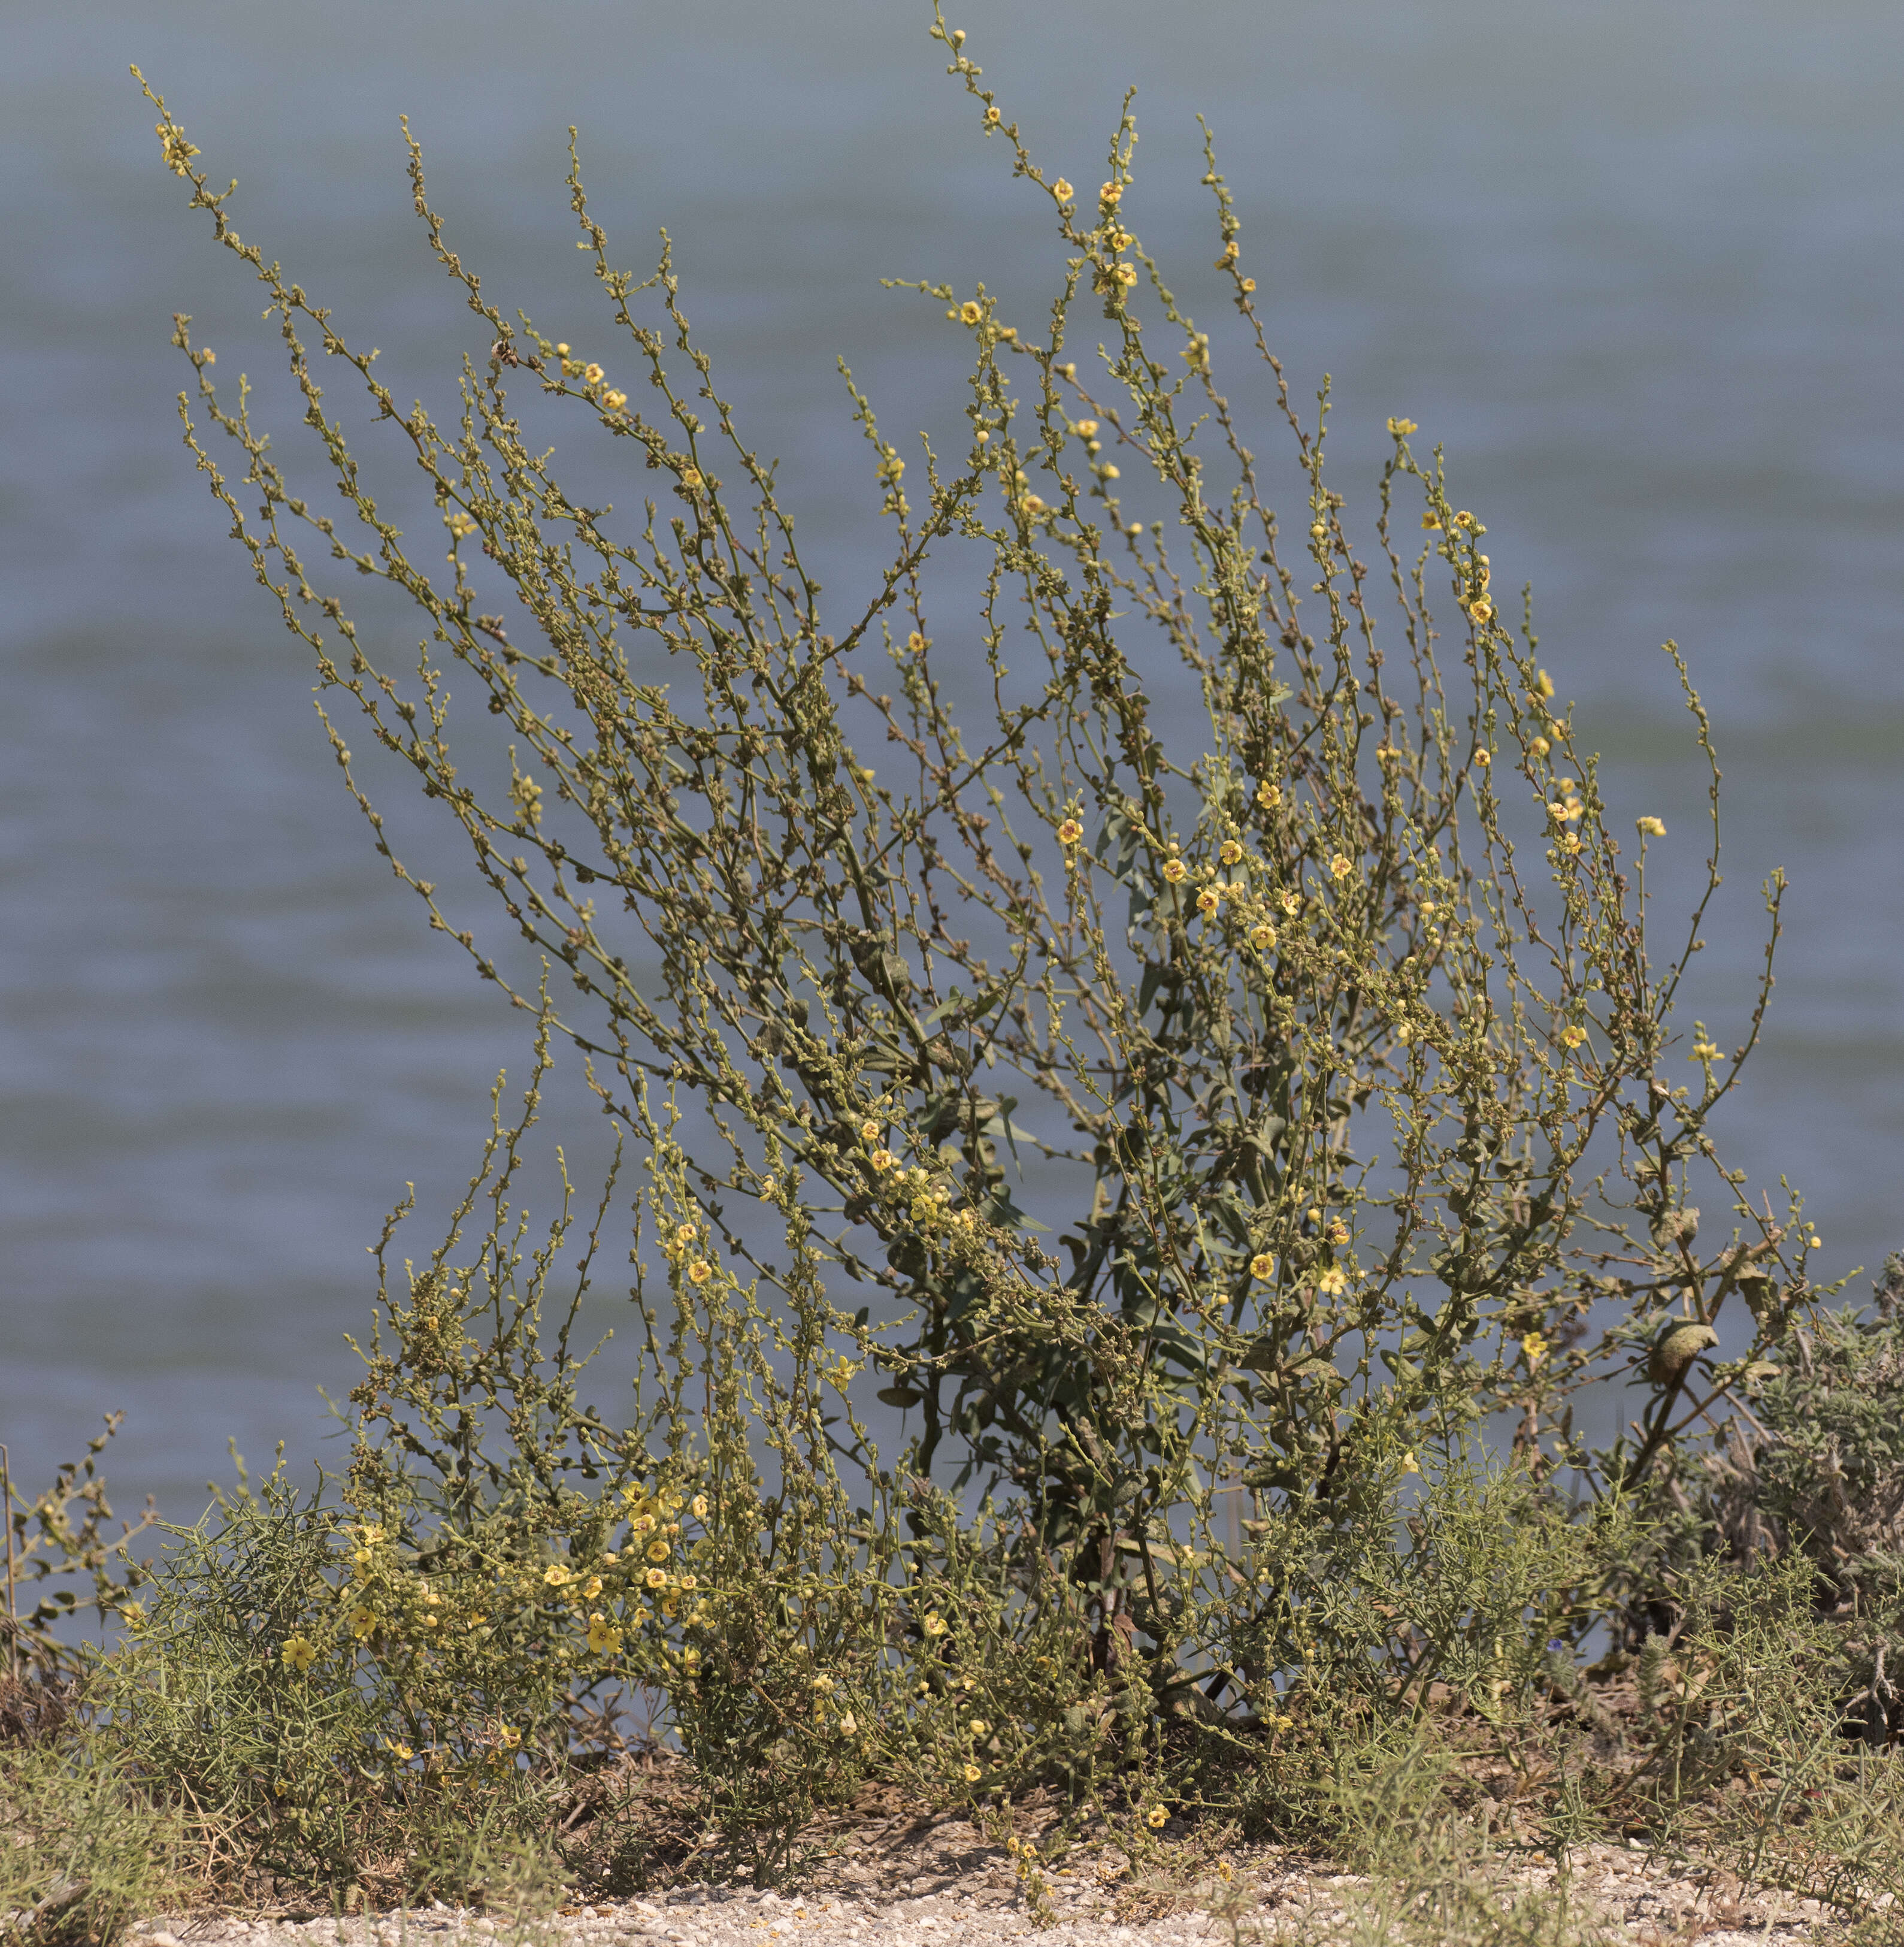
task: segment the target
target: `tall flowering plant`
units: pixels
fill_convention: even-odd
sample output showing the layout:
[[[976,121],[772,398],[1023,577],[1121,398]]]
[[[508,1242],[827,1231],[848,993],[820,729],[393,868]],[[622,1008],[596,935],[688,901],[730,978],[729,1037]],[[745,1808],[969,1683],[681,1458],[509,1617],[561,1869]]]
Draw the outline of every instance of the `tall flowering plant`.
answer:
[[[1714,787],[1710,852],[1692,930],[1670,954],[1649,937],[1644,871],[1660,819],[1615,816],[1573,712],[1497,597],[1485,529],[1399,417],[1362,534],[1327,472],[1328,387],[1306,417],[1267,339],[1232,196],[1205,142],[1218,296],[1287,450],[1281,515],[1213,342],[1138,234],[1128,102],[1094,190],[1045,172],[954,30],[934,14],[951,75],[1051,225],[1056,292],[1035,330],[1007,320],[988,289],[910,284],[972,364],[959,440],[903,451],[847,378],[891,542],[884,567],[846,602],[824,607],[768,468],[747,445],[689,327],[668,250],[645,280],[622,268],[570,152],[570,203],[620,350],[589,351],[504,314],[450,244],[412,141],[410,181],[428,246],[481,324],[452,423],[400,405],[337,322],[236,231],[178,122],[159,104],[164,154],[221,240],[262,283],[339,517],[307,500],[180,320],[185,441],[320,682],[326,731],[379,851],[489,980],[570,1044],[653,1175],[635,1219],[633,1299],[654,1350],[632,1427],[587,1423],[598,1456],[698,1457],[821,1531],[864,1518],[868,1569],[951,1559],[935,1494],[982,1490],[1011,1512],[983,1531],[1026,1615],[1070,1603],[1105,1692],[1179,1716],[1244,1710],[1310,1658],[1291,1535],[1376,1518],[1426,1448],[1504,1413],[1526,1472],[1630,1483],[1765,1365],[1816,1295],[1800,1204],[1756,1203],[1714,1150],[1711,1124],[1757,1038],[1771,974],[1732,1053],[1695,1023],[1689,1079],[1672,1011],[1718,881],[1717,772],[1703,707],[1669,644]],[[462,831],[495,920],[479,932],[400,859],[350,740],[353,722]],[[373,493],[313,357],[337,361],[440,515],[444,542],[418,547]],[[610,443],[651,490],[632,518],[565,491],[541,429],[558,414]],[[413,673],[383,667],[329,577],[348,568],[410,596],[429,633]],[[1579,1388],[1611,1374],[1640,1388],[1632,1431],[1590,1453],[1571,1421]],[[984,565],[976,602],[947,614],[937,564],[964,553]],[[453,664],[507,735],[493,749],[450,707]],[[902,1467],[878,1457],[867,1392],[907,1416]],[[459,1345],[461,1291],[442,1281],[410,1308]],[[511,936],[567,977],[559,1004],[518,980]],[[890,1611],[891,1631],[935,1657],[916,1602]]]

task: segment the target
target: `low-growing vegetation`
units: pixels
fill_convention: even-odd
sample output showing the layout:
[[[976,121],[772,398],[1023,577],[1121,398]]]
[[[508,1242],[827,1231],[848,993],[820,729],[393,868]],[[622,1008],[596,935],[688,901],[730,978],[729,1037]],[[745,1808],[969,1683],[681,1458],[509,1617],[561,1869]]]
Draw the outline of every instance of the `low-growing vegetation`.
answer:
[[[799,1874],[829,1818],[873,1800],[964,1807],[1015,1855],[1034,1904],[1068,1846],[1108,1833],[1146,1870],[1240,1834],[1312,1846],[1376,1876],[1366,1937],[1556,1940],[1581,1924],[1559,1893],[1507,1902],[1487,1890],[1488,1861],[1611,1834],[1695,1853],[1892,1924],[1872,1903],[1904,1887],[1895,1758],[1903,1368],[1894,1261],[1872,1316],[1826,1308],[1801,1200],[1774,1204],[1716,1148],[1717,1119],[1762,1022],[1782,880],[1757,1005],[1729,1047],[1674,1008],[1718,885],[1718,781],[1704,707],[1675,648],[1692,748],[1711,771],[1704,889],[1689,930],[1663,952],[1649,928],[1649,845],[1687,842],[1644,808],[1616,815],[1598,760],[1494,583],[1476,515],[1410,421],[1391,421],[1371,523],[1355,524],[1325,469],[1328,395],[1301,408],[1265,336],[1231,194],[1207,143],[1213,273],[1139,241],[1127,110],[1100,183],[1046,171],[966,48],[932,24],[984,135],[1040,203],[1056,251],[1053,297],[1037,323],[1006,319],[984,287],[901,286],[971,364],[968,426],[951,451],[889,440],[848,376],[890,546],[885,570],[848,605],[827,605],[693,335],[665,243],[645,279],[622,268],[578,161],[568,178],[579,240],[606,306],[599,347],[504,314],[455,252],[411,144],[410,175],[428,249],[466,296],[480,342],[447,422],[403,407],[340,323],[233,223],[155,95],[165,162],[261,286],[314,441],[325,498],[274,447],[180,320],[186,444],[320,682],[324,725],[378,853],[533,1027],[520,1107],[500,1082],[481,1166],[426,1256],[399,1255],[407,1206],[384,1231],[347,1466],[239,1482],[195,1528],[112,1533],[91,1458],[36,1504],[14,1495],[0,1924],[23,1938],[103,1939],[162,1899],[276,1896],[345,1908],[440,1896],[496,1902]],[[533,1231],[521,1205],[551,1069],[575,1060],[613,1128],[614,1162]],[[493,896],[494,932],[413,872],[373,795],[409,775],[469,846],[471,888]],[[632,518],[566,491],[545,426],[618,442],[654,484]],[[387,667],[351,614],[344,570],[410,597],[427,633],[415,669]],[[1271,429],[1286,443],[1280,517],[1251,414],[1218,388],[1226,345],[1253,360]],[[403,461],[387,496],[320,376],[362,386],[374,433]],[[1575,1424],[1589,1388],[1629,1388],[1627,1431],[1596,1447]],[[64,1620],[90,1583],[110,1648],[77,1648]],[[977,604],[950,614],[942,565],[976,555]],[[1169,276],[1222,297],[1226,323],[1203,330]],[[611,1343],[592,1322],[626,1265],[625,1318]]]

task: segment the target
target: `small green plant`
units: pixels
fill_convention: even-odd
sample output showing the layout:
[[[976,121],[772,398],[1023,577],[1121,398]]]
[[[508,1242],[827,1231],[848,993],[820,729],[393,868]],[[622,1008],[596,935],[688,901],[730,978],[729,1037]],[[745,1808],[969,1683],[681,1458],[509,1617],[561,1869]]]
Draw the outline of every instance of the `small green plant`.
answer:
[[[0,1674],[0,1930],[25,1947],[73,1940],[108,1940],[184,1890],[187,1851],[179,1822],[132,1792],[112,1751],[74,1735],[73,1690],[43,1676],[21,1681]]]
[[[39,1690],[70,1683],[85,1659],[77,1622],[88,1602],[100,1624],[138,1607],[134,1595],[150,1566],[131,1552],[135,1541],[154,1526],[157,1512],[150,1501],[138,1522],[121,1521],[117,1534],[98,1459],[121,1423],[122,1415],[108,1415],[101,1432],[88,1441],[84,1459],[61,1465],[51,1487],[29,1502],[14,1485],[8,1449],[0,1446],[0,1514],[5,1519],[5,1645],[0,1650],[0,1674],[16,1685],[27,1679]],[[23,1597],[36,1590],[30,1608],[22,1613]]]
[[[1824,1315],[1796,1329],[1751,1375],[1749,1411],[1729,1419],[1717,1440],[1672,1456],[1651,1484],[1647,1500],[1655,1515],[1651,1545],[1634,1577],[1628,1627],[1636,1639],[1661,1617],[1660,1577],[1714,1558],[1742,1566],[1797,1560],[1810,1565],[1809,1600],[1816,1616],[1833,1624],[1834,1657],[1841,1660],[1846,1713],[1862,1720],[1867,1743],[1884,1748],[1904,1732],[1904,1706],[1887,1672],[1904,1652],[1904,1326],[1897,1311],[1904,1289],[1904,1255],[1893,1255],[1873,1288],[1875,1308]]]

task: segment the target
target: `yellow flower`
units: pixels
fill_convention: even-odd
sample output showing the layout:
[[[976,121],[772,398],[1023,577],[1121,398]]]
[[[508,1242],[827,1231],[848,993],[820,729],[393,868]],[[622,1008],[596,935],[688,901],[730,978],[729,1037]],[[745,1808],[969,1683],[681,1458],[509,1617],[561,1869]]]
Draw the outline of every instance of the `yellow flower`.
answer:
[[[1336,879],[1340,880],[1349,875],[1353,870],[1353,862],[1345,855],[1338,853],[1331,858],[1330,866],[1331,872]]]
[[[1544,757],[1549,754],[1550,747],[1548,739],[1544,736],[1536,735],[1531,741],[1529,748],[1537,757]]]
[[[498,1742],[505,1749],[512,1750],[519,1747],[521,1741],[521,1733],[519,1729],[507,1725],[498,1726],[496,1735]]]
[[[602,401],[604,407],[611,412],[620,412],[627,404],[627,395],[620,391],[611,389],[604,393]]]
[[[1280,903],[1285,914],[1293,917],[1299,912],[1301,904],[1300,896],[1292,890],[1281,894]]]
[[[604,368],[598,363],[591,363],[586,367],[583,375],[589,384],[599,383],[604,376]]]
[[[691,492],[698,492],[704,484],[703,477],[698,469],[691,466],[684,469],[681,475],[682,486]]]
[[[666,1586],[668,1580],[666,1571],[658,1568],[651,1568],[644,1573],[645,1586],[652,1589],[659,1589]]]
[[[1568,833],[1563,834],[1559,841],[1560,848],[1564,853],[1571,855],[1578,854],[1581,848],[1581,841],[1577,834]]]
[[[1708,1039],[1702,1038],[1695,1041],[1689,1060],[1706,1063],[1717,1058],[1722,1053],[1719,1045]]]
[[[584,1600],[593,1600],[600,1595],[603,1585],[601,1578],[598,1574],[589,1577],[582,1586],[581,1595]]]
[[[353,1635],[360,1641],[374,1633],[378,1626],[379,1619],[375,1613],[366,1605],[360,1604],[353,1610],[350,1619],[350,1625]]]
[[[855,1717],[852,1713],[848,1712],[843,1714],[839,1720],[838,1729],[841,1735],[850,1738],[855,1735],[858,1728]]]
[[[604,1616],[598,1613],[591,1616],[586,1641],[589,1649],[595,1655],[617,1654],[623,1646],[623,1633],[610,1624]]]
[[[1232,866],[1241,859],[1243,854],[1242,847],[1237,840],[1232,839],[1225,841],[1219,851],[1219,862],[1226,867]]]
[[[975,325],[980,322],[983,314],[981,308],[976,302],[967,301],[961,308],[960,315],[963,322],[968,326]]]
[[[860,1131],[862,1139],[870,1143],[876,1141],[879,1134],[879,1125],[873,1120],[868,1119],[862,1122]]]
[[[1277,1261],[1272,1254],[1266,1252],[1258,1253],[1251,1258],[1249,1268],[1252,1277],[1265,1281],[1274,1276]]]
[[[280,1779],[274,1781],[272,1789],[275,1795],[282,1797],[286,1795],[289,1788],[286,1781]]]
[[[1663,837],[1666,834],[1666,828],[1662,820],[1655,816],[1646,816],[1636,819],[1637,829],[1643,834]]]
[[[1399,438],[1406,438],[1419,429],[1417,423],[1405,417],[1390,417],[1387,422],[1387,429],[1392,435]]]
[[[683,1246],[694,1240],[698,1234],[698,1227],[692,1222],[683,1222],[676,1227],[674,1241],[677,1247]]]
[[[1146,1822],[1153,1829],[1160,1828],[1167,1822],[1170,1815],[1167,1808],[1161,1804],[1152,1807],[1146,1815]]]
[[[188,175],[188,159],[202,152],[185,139],[182,132],[161,122],[154,127],[161,141],[162,155],[166,165],[174,173],[183,176]]]
[[[1282,794],[1280,788],[1266,779],[1260,783],[1256,795],[1257,804],[1263,808],[1273,809],[1281,804]]]
[[[1420,1469],[1414,1452],[1411,1450],[1405,1453],[1402,1459],[1402,1470],[1405,1474],[1420,1474]]]
[[[1491,620],[1494,611],[1491,602],[1485,597],[1473,601],[1469,606],[1468,612],[1473,622],[1477,625],[1484,626]]]
[[[982,1737],[989,1734],[991,1727],[988,1721],[982,1719],[975,1717],[969,1721],[969,1730],[974,1737]]]
[[[546,1584],[552,1588],[561,1588],[573,1579],[570,1570],[564,1565],[558,1563],[550,1565],[546,1571],[542,1579]]]
[[[1521,1349],[1531,1370],[1537,1368],[1549,1350],[1549,1342],[1543,1334],[1537,1331],[1526,1335],[1520,1342]]]
[[[1083,835],[1083,828],[1077,820],[1067,818],[1058,828],[1057,836],[1061,844],[1068,847],[1077,843]]]
[[[1217,887],[1212,886],[1204,888],[1198,895],[1196,905],[1198,911],[1206,915],[1214,913],[1220,905],[1221,893]]]
[[[1349,1241],[1350,1234],[1347,1227],[1340,1218],[1332,1219],[1328,1227],[1326,1234],[1331,1243],[1338,1246],[1345,1244]]]
[[[1340,1296],[1346,1288],[1346,1275],[1339,1268],[1331,1268],[1323,1273],[1318,1280],[1318,1287],[1324,1294],[1331,1296]]]
[[[1054,181],[1051,186],[1052,193],[1056,200],[1062,203],[1071,200],[1074,194],[1074,188],[1068,181],[1061,176]]]
[[[697,1494],[694,1497],[691,1505],[691,1512],[696,1520],[705,1521],[709,1511],[709,1503],[705,1496]]]
[[[1162,875],[1167,882],[1174,884],[1182,881],[1186,875],[1188,868],[1184,862],[1180,858],[1173,857],[1166,861],[1162,868]]]
[[[1088,440],[1095,438],[1099,430],[1099,423],[1094,419],[1087,418],[1077,421],[1074,430],[1080,436]]]
[[[1241,280],[1241,288],[1246,293],[1253,293],[1256,287],[1256,280],[1250,277],[1245,277]]]
[[[1433,509],[1423,510],[1421,518],[1421,527],[1423,531],[1434,531],[1441,530],[1441,522]]]
[[[945,1633],[947,1625],[943,1617],[936,1612],[930,1612],[924,1618],[923,1625],[925,1634],[930,1637],[936,1637]]]
[[[1570,1050],[1580,1047],[1587,1039],[1584,1029],[1577,1025],[1570,1024],[1562,1031],[1560,1038],[1564,1045]]]
[[[963,1768],[964,1778],[968,1783],[976,1783],[981,1779],[982,1774],[981,1768],[975,1763],[967,1763]]]
[[[1277,936],[1275,928],[1267,923],[1259,923],[1250,929],[1248,936],[1250,944],[1259,950],[1268,950],[1276,944]]]
[[[1001,118],[1000,110],[994,105],[988,105],[985,109],[983,119],[988,126],[997,125]]]
[[[317,1649],[301,1633],[289,1637],[282,1645],[281,1657],[286,1667],[301,1672],[308,1672],[316,1660]]]
[[[877,1173],[882,1173],[894,1166],[895,1159],[889,1150],[882,1147],[874,1151],[869,1159],[870,1167]]]
[[[712,1274],[712,1268],[704,1259],[697,1259],[690,1263],[688,1274],[692,1283],[698,1286],[707,1282]]]
[[[651,1561],[658,1562],[666,1561],[670,1552],[668,1544],[665,1540],[658,1538],[650,1544],[646,1551],[648,1557]]]
[[[1135,267],[1127,263],[1120,262],[1117,265],[1113,274],[1116,280],[1127,287],[1134,286],[1138,280],[1138,272]]]

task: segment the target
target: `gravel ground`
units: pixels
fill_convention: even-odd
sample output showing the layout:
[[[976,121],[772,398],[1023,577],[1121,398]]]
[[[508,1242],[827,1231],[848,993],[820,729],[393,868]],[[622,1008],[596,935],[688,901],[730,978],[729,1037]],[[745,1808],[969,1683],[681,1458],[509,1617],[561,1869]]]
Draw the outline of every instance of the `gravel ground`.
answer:
[[[961,1821],[910,1827],[901,1846],[861,1846],[821,1865],[800,1894],[692,1885],[648,1899],[576,1907],[530,1924],[442,1906],[342,1920],[297,1913],[204,1914],[149,1921],[136,1930],[141,1947],[615,1947],[648,1941],[664,1947],[876,1947],[900,1942],[978,1947],[1040,1935],[1049,1947],[1191,1947],[1192,1942],[1319,1944],[1330,1939],[1360,1882],[1290,1855],[1255,1849],[1232,1856],[1230,1881],[1186,1891],[1131,1880],[1120,1855],[1106,1853],[1053,1877],[1047,1924],[1027,1904],[1005,1856]],[[1674,1872],[1635,1853],[1605,1846],[1581,1849],[1573,1859],[1573,1897],[1634,1947],[1810,1947],[1839,1937],[1831,1916],[1815,1902],[1746,1887],[1720,1872]],[[1544,1868],[1516,1872],[1513,1883],[1533,1888],[1551,1878]]]

